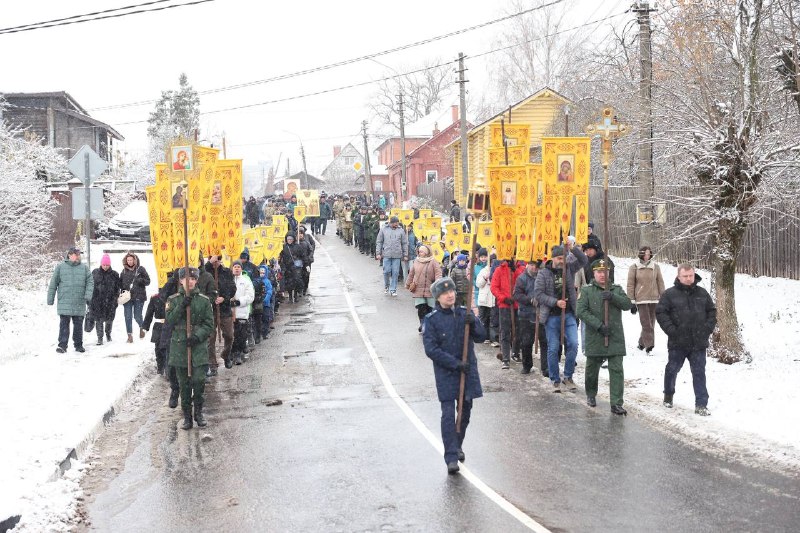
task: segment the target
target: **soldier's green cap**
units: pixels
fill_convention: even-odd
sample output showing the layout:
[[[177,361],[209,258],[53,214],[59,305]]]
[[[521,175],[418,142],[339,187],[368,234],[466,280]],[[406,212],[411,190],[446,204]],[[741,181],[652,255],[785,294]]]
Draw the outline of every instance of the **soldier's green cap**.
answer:
[[[455,291],[456,287],[455,282],[449,277],[444,277],[437,280],[432,284],[430,289],[432,294],[433,298],[436,299],[440,296],[446,292],[451,291]]]
[[[606,260],[604,259],[600,259],[595,261],[594,261],[591,266],[593,271],[604,270],[602,271],[607,271],[608,269],[608,264]]]

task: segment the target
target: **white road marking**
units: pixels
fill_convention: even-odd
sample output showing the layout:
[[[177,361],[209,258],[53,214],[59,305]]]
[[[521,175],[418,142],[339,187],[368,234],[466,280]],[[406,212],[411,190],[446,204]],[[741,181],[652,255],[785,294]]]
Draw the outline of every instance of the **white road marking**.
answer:
[[[397,392],[383,366],[374,347],[369,339],[365,328],[357,313],[351,297],[342,271],[332,259],[325,246],[319,246],[337,271],[351,315],[378,374],[389,395],[395,403],[427,441],[442,455],[444,451],[442,441],[430,431]],[[548,529],[537,522],[495,491],[462,464],[460,468],[460,474],[492,501],[518,521],[529,529],[538,533],[551,533]]]

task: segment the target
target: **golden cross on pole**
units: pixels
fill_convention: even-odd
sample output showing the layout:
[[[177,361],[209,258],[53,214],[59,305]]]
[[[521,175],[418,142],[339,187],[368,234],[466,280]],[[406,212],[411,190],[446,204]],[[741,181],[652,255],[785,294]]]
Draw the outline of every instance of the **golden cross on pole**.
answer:
[[[615,115],[612,107],[605,107],[602,111],[601,121],[596,124],[591,124],[586,126],[585,131],[588,135],[600,135],[601,139],[602,161],[604,172],[604,192],[603,205],[604,215],[603,242],[607,251],[610,247],[608,205],[609,173],[609,167],[610,163],[613,158],[613,141],[619,137],[627,133],[627,125],[619,123]],[[604,324],[608,326],[608,316],[609,312],[608,301],[604,300]],[[607,290],[608,286],[608,273],[604,285],[604,289]],[[604,344],[607,348],[609,341],[607,335],[604,340]]]

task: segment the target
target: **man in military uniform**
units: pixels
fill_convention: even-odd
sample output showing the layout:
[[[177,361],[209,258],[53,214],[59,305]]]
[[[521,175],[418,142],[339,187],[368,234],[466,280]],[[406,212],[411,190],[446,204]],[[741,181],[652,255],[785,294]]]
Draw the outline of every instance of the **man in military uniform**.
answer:
[[[333,206],[333,210],[337,227],[337,235],[343,239],[342,228],[342,215],[344,208],[345,203],[341,197],[337,197],[335,201]]]
[[[592,262],[593,281],[582,288],[577,303],[577,317],[586,324],[586,355],[585,386],[587,397],[587,404],[591,407],[595,407],[598,387],[598,375],[602,363],[607,359],[610,382],[610,394],[611,412],[618,415],[626,415],[626,410],[622,407],[624,383],[623,360],[626,350],[622,320],[622,311],[631,310],[632,304],[625,292],[620,286],[608,282],[608,274],[609,266],[605,259]],[[606,300],[608,304],[608,324],[604,323],[604,310]],[[605,341],[608,337],[607,347]]]
[[[371,207],[368,212],[365,225],[365,237],[367,254],[374,258],[377,235],[379,230],[378,225],[378,216],[375,208]]]
[[[363,254],[366,253],[366,232],[368,219],[367,208],[365,204],[360,205],[357,213],[354,219],[354,223],[356,230],[356,243],[359,249],[359,252]]]
[[[475,320],[475,315],[464,307],[455,307],[456,285],[452,278],[446,277],[433,282],[431,292],[436,301],[436,309],[426,316],[423,323],[423,341],[426,355],[433,361],[437,392],[441,405],[441,431],[444,448],[444,458],[449,474],[456,474],[459,470],[458,462],[465,462],[465,456],[462,450],[462,446],[469,421],[473,399],[483,396],[474,348],[474,342],[480,343],[487,339],[487,334],[480,321]],[[460,434],[456,430],[456,406],[459,395],[461,374],[465,374],[465,385]],[[470,333],[467,362],[462,361],[465,324],[469,327]]]
[[[193,428],[192,415],[192,402],[194,402],[194,419],[200,428],[207,425],[202,412],[204,398],[205,376],[208,365],[207,341],[214,327],[213,312],[211,302],[196,286],[199,275],[197,268],[182,268],[178,271],[181,282],[178,293],[169,297],[166,304],[166,320],[173,328],[170,344],[169,365],[176,368],[184,417],[183,429],[187,430]],[[187,307],[191,313],[191,334],[187,336],[186,325]],[[191,348],[191,376],[188,375],[189,363],[186,349]]]
[[[351,246],[353,239],[353,212],[352,207],[349,202],[344,205],[341,218],[342,236],[346,245]]]

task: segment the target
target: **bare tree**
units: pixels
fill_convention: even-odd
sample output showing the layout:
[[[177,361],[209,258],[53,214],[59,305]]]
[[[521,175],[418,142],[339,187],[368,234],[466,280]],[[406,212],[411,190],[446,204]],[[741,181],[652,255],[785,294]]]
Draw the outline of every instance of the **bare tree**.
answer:
[[[407,69],[410,73],[381,82],[370,103],[371,110],[386,124],[399,128],[399,119],[397,103],[397,97],[401,92],[404,97],[404,118],[406,123],[412,123],[436,110],[441,103],[455,92],[453,68],[452,62],[445,62],[436,58],[427,60],[420,66]]]

